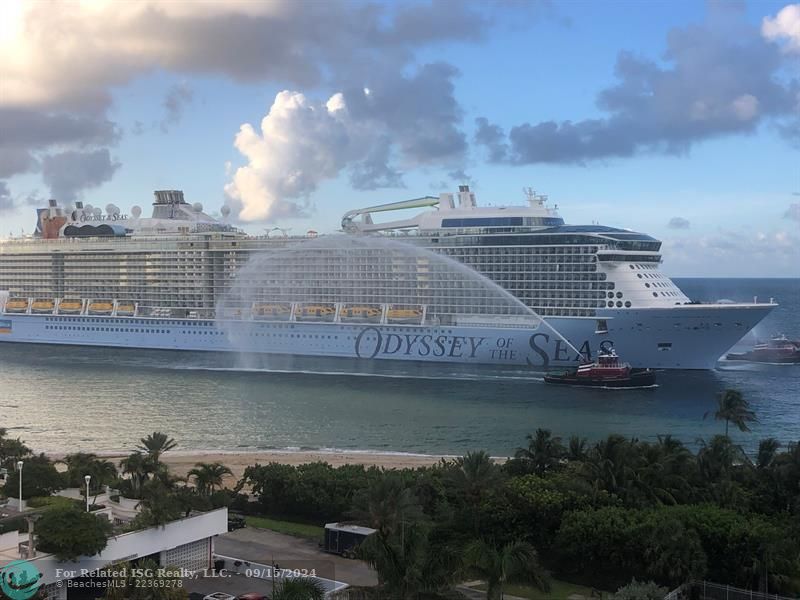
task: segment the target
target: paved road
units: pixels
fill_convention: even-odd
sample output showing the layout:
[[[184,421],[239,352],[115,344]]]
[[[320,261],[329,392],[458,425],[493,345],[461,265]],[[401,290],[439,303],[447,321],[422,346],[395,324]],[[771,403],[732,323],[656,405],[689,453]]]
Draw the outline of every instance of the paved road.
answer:
[[[374,572],[363,562],[325,553],[321,551],[315,542],[262,529],[247,527],[215,538],[215,553],[267,565],[276,564],[281,568],[315,570],[318,577],[341,581],[354,586],[372,586],[377,584],[377,578]]]

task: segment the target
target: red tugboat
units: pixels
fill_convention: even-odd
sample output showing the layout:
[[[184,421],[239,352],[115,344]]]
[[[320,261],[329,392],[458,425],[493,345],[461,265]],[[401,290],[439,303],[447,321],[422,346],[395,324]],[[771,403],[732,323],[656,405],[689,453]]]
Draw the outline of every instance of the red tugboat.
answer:
[[[727,354],[726,359],[730,361],[741,361],[772,364],[800,364],[800,341],[794,341],[790,340],[784,335],[777,335],[767,342],[757,343],[750,351],[738,354],[734,353]]]
[[[649,369],[633,369],[628,363],[621,361],[613,348],[602,348],[596,361],[582,364],[576,370],[559,374],[546,375],[544,379],[546,383],[580,386],[608,388],[635,388],[650,387],[656,384],[655,372]]]

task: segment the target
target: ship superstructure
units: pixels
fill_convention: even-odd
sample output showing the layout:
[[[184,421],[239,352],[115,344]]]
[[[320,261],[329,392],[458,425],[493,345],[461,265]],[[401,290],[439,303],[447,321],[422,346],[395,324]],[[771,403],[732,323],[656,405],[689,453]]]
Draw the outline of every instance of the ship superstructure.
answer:
[[[223,222],[206,215],[199,204],[189,205],[178,190],[156,192],[153,216],[145,220],[135,208],[130,217],[113,209],[60,208],[54,203],[39,212],[39,238],[0,241],[0,316],[6,323],[18,316],[51,319],[149,319],[215,328],[211,338],[165,338],[160,342],[176,349],[217,349],[262,327],[341,327],[349,343],[366,327],[488,327],[520,330],[511,347],[494,346],[495,357],[513,357],[514,364],[542,366],[570,363],[595,353],[603,341],[611,341],[635,367],[708,368],[776,306],[772,304],[703,304],[692,302],[659,270],[661,242],[645,234],[598,225],[568,226],[544,197],[530,192],[524,206],[479,206],[473,192],[463,185],[456,197],[449,193],[347,212],[341,223],[346,234],[308,237],[250,236]],[[372,216],[404,209],[426,209],[412,217],[376,224]],[[489,291],[484,279],[476,291],[471,273],[480,273],[500,288]],[[291,353],[308,346],[287,344],[274,352]],[[448,257],[446,269],[429,258],[437,254]],[[91,330],[70,342],[83,344],[92,339]],[[124,345],[147,347],[138,336]],[[172,331],[157,325],[140,331]],[[546,327],[534,315],[546,316]],[[262,346],[251,351],[273,351]],[[101,346],[110,341],[100,335]]]

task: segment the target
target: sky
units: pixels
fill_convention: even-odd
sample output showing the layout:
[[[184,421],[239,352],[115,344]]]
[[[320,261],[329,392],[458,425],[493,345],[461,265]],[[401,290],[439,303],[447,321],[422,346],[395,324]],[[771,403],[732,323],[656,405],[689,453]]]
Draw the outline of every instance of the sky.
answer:
[[[783,2],[639,2],[410,0],[404,3],[345,0],[251,0],[2,1],[0,13],[0,237],[32,232],[36,207],[55,197],[64,206],[80,200],[95,206],[148,207],[155,189],[183,189],[189,202],[200,202],[211,215],[229,205],[233,223],[254,234],[278,226],[295,233],[335,231],[348,209],[452,191],[468,183],[484,204],[522,204],[525,186],[547,195],[569,224],[598,223],[642,231],[663,239],[664,271],[671,276],[800,276],[800,5]]]

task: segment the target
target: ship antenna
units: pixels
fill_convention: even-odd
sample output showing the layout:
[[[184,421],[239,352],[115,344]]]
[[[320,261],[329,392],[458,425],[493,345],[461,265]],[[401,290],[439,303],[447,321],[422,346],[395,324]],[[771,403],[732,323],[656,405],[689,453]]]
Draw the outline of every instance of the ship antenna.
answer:
[[[524,187],[523,192],[530,205],[533,205],[537,200],[537,195],[534,189],[530,187]]]

